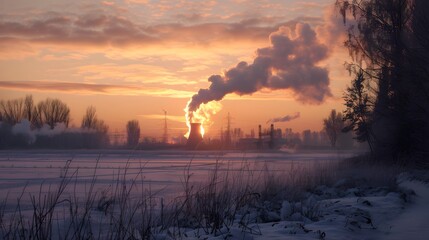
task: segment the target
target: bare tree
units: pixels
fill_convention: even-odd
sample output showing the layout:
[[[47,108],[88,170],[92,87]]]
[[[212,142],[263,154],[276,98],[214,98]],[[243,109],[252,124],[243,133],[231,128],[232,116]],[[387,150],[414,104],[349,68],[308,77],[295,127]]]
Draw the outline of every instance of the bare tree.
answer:
[[[45,122],[44,121],[43,114],[42,116],[44,109],[44,104],[42,104],[38,103],[34,108],[33,121],[32,120],[33,125],[37,128],[41,128]]]
[[[81,124],[81,128],[90,130],[92,131],[84,131],[84,135],[86,136],[84,141],[87,146],[96,147],[101,147],[108,146],[110,142],[108,134],[108,127],[103,120],[98,119],[96,112],[96,108],[92,106],[89,106],[86,111],[85,115],[83,116]]]
[[[35,110],[34,103],[32,96],[33,95],[27,95],[24,100],[23,112],[24,118],[25,118],[31,122],[33,122],[34,114]]]
[[[108,127],[104,122],[103,120],[99,120],[97,117],[96,112],[96,108],[92,106],[89,106],[86,111],[86,113],[83,117],[81,125],[81,128],[92,129],[96,131],[97,132],[103,133],[107,133],[108,131]]]
[[[24,98],[22,98],[4,101],[0,101],[0,117],[1,115],[0,121],[3,121],[11,125],[14,125],[24,119],[29,120],[35,127],[34,122],[37,115],[36,108],[33,100],[32,95],[28,95]]]
[[[24,117],[24,103],[23,99],[12,99],[14,100],[0,101],[0,110],[2,117],[2,121],[11,125],[14,125],[20,122]]]
[[[139,122],[136,120],[131,120],[130,122],[129,120],[126,126],[127,132],[127,142],[129,146],[134,146],[138,145],[140,136],[140,129]]]
[[[329,118],[324,119],[323,122],[324,129],[328,136],[330,140],[332,148],[333,147],[335,147],[337,139],[343,128],[343,117],[341,113],[337,113],[336,110],[333,109],[328,117]]]
[[[57,123],[64,123],[67,128],[70,120],[70,110],[68,106],[64,103],[57,99],[53,99],[49,98],[39,103],[38,104],[38,108],[37,106],[39,117],[39,119],[41,123],[49,125],[51,129],[53,129]]]
[[[89,106],[86,111],[86,113],[83,117],[81,125],[81,128],[86,128],[91,129],[95,128],[95,125],[97,121],[96,112],[96,108],[92,106]]]

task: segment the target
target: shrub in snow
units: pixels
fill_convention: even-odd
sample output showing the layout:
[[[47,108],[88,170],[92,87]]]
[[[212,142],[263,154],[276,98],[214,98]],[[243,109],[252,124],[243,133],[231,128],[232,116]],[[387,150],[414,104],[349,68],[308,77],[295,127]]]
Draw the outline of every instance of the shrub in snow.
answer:
[[[292,215],[293,209],[292,205],[287,201],[285,201],[282,203],[282,207],[280,211],[280,216],[282,220],[286,220],[287,219]]]
[[[317,201],[314,195],[310,195],[305,201],[305,205],[308,206],[313,206],[317,204]]]
[[[347,189],[345,193],[345,196],[348,197],[359,197],[363,196],[363,195],[359,189],[357,188],[349,188],[351,189]]]
[[[266,222],[276,222],[282,220],[283,220],[276,212],[270,211],[266,209],[265,209],[261,211],[260,216],[259,216],[261,221],[265,223]]]
[[[303,220],[303,216],[300,214],[302,213],[296,212],[294,213],[290,216],[290,220],[295,221],[301,221]]]
[[[343,178],[345,179],[341,179],[336,182],[333,186],[335,188],[346,189],[352,187],[354,185],[352,180],[349,178]]]

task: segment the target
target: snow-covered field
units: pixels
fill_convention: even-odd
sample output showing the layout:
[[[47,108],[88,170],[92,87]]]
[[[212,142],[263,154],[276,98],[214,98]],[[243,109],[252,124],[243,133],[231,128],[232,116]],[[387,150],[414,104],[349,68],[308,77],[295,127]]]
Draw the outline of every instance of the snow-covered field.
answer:
[[[208,173],[212,171],[217,163],[220,165],[219,172],[232,172],[241,170],[244,164],[249,165],[251,169],[264,171],[267,166],[271,172],[287,172],[292,165],[310,165],[316,162],[320,163],[337,161],[346,157],[353,156],[357,153],[345,151],[290,153],[286,152],[264,153],[218,152],[159,151],[125,151],[115,150],[93,151],[72,150],[68,151],[0,151],[0,189],[3,194],[9,192],[10,197],[20,195],[25,186],[27,192],[38,192],[42,183],[46,185],[58,183],[62,180],[65,165],[70,161],[69,173],[76,171],[77,179],[77,193],[79,194],[95,175],[99,189],[117,181],[118,174],[122,176],[127,171],[126,177],[131,179],[138,174],[144,177],[145,185],[150,186],[152,191],[157,192],[161,195],[174,194],[181,190],[185,172],[189,168],[192,175],[191,181],[196,182],[205,180]]]
[[[119,182],[136,183],[141,188],[131,189],[129,199],[140,199],[143,192],[160,199],[171,200],[186,193],[186,183],[194,186],[209,183],[214,172],[220,176],[229,176],[223,179],[235,180],[230,185],[237,185],[235,176],[252,176],[253,184],[267,180],[261,175],[268,173],[281,179],[289,179],[293,175],[298,183],[309,177],[295,177],[296,174],[307,174],[328,169],[342,159],[357,155],[357,153],[344,151],[306,152],[262,152],[258,153],[226,152],[146,151],[124,151],[120,150],[80,151],[0,151],[0,226],[0,238],[12,239],[11,234],[7,235],[7,222],[14,222],[17,214],[17,203],[22,216],[43,215],[41,225],[21,224],[21,230],[41,235],[43,228],[55,239],[60,238],[73,239],[77,236],[89,236],[96,239],[117,238],[116,232],[124,232],[125,236],[144,238],[146,233],[155,239],[172,239],[176,238],[189,239],[406,239],[428,239],[429,220],[429,186],[427,181],[414,178],[412,174],[403,174],[397,175],[395,186],[383,186],[383,182],[376,184],[357,178],[348,178],[336,173],[323,173],[336,181],[328,185],[321,184],[311,189],[304,189],[301,198],[267,199],[261,202],[254,202],[254,198],[243,195],[249,202],[238,209],[230,223],[223,222],[219,228],[214,228],[203,213],[199,223],[192,227],[188,226],[199,217],[191,214],[185,215],[190,223],[180,223],[181,229],[169,229],[155,228],[148,232],[126,232],[116,227],[119,218],[131,219],[135,222],[147,223],[145,217],[135,217],[133,210],[121,209],[121,200],[108,204],[119,205],[117,209],[95,209],[100,207],[100,199],[107,190],[113,191]],[[54,225],[52,229],[43,227],[46,223],[43,214],[36,215],[35,207],[49,213],[49,207],[43,207],[48,192],[55,192],[64,179],[70,180],[62,195],[51,218]],[[378,169],[358,176],[367,176],[370,182],[389,175]],[[164,206],[157,199],[154,204],[141,209],[154,209],[158,212],[163,210]],[[214,201],[210,198],[204,202],[212,206],[217,206],[217,201],[225,195],[217,195],[212,192]],[[95,205],[85,210],[88,193],[93,194]],[[75,206],[75,216],[66,212],[74,206],[69,201],[72,197],[82,207]],[[191,199],[177,200],[185,206]],[[122,205],[128,209],[135,206],[127,202]],[[109,213],[114,217],[103,220]],[[116,218],[117,213],[126,215]],[[363,169],[348,169],[352,172]],[[202,194],[193,189],[193,194]],[[108,233],[103,234],[104,229],[109,229]],[[81,227],[92,224],[90,228]],[[180,219],[180,215],[172,219]],[[123,189],[117,192],[127,192]],[[102,235],[91,235],[97,233]]]

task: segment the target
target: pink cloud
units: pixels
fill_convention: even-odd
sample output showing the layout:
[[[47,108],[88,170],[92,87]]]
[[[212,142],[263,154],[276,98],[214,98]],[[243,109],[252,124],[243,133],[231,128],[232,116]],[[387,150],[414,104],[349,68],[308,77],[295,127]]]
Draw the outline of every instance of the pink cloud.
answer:
[[[22,91],[59,92],[79,94],[94,94],[117,95],[148,95],[161,97],[180,98],[187,98],[193,93],[188,91],[164,88],[146,87],[142,85],[106,84],[95,84],[85,83],[50,81],[21,81],[17,82],[7,81],[0,81],[0,89],[7,89],[11,90]]]
[[[34,44],[48,46],[74,46],[78,48],[82,46],[99,47],[116,47],[161,45],[176,42],[187,44],[196,44],[205,45],[216,42],[262,41],[282,23],[274,24],[271,21],[271,26],[267,26],[267,18],[258,18],[250,19],[233,23],[224,23],[216,22],[187,25],[178,23],[171,23],[151,25],[144,25],[133,21],[126,17],[114,14],[100,13],[96,14],[66,15],[62,15],[59,13],[51,13],[46,15],[33,18],[29,20],[8,20],[4,18],[0,20],[0,44],[6,45],[13,41],[19,41],[28,44]],[[199,15],[184,16],[182,17],[190,19],[199,17]]]

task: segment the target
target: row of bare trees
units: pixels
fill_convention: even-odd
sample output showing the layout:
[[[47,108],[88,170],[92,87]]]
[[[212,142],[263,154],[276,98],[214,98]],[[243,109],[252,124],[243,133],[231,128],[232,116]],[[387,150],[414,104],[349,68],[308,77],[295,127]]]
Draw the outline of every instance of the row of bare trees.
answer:
[[[32,129],[42,128],[46,124],[50,129],[54,129],[57,124],[62,123],[67,128],[70,122],[70,110],[68,106],[58,99],[54,99],[48,98],[35,104],[32,95],[28,95],[24,98],[8,100],[0,100],[0,122],[4,123],[11,127],[19,123],[24,119],[28,120],[31,124]],[[78,140],[87,142],[81,146],[97,147],[109,145],[109,141],[108,132],[109,128],[107,124],[97,116],[96,108],[89,105],[82,119],[81,124],[82,134],[85,133],[84,139]],[[140,136],[140,128],[138,120],[131,120],[126,124],[127,136],[127,142],[128,146],[135,147],[139,144]],[[0,142],[12,141],[13,136],[8,133],[8,139],[3,139],[0,135]],[[45,142],[52,141],[45,138]],[[14,145],[21,145],[19,144],[11,144]]]
[[[84,131],[67,131],[62,133],[58,133],[54,136],[49,136],[36,132],[36,139],[31,137],[34,133],[20,131],[19,135],[13,132],[13,127],[24,120],[28,120],[31,129],[26,131],[30,131],[47,126],[53,130],[59,123],[68,128],[70,121],[70,109],[65,103],[58,99],[48,98],[35,104],[32,95],[28,95],[24,98],[0,101],[0,118],[1,126],[0,147],[8,148],[11,147],[25,147],[32,146],[36,147],[63,148],[96,148],[109,145],[108,128],[104,121],[97,119],[95,107],[89,106],[83,118],[81,127]]]
[[[53,99],[49,98],[36,104],[35,104],[31,95],[29,95],[24,98],[9,100],[3,101],[5,100],[0,100],[0,121],[7,123],[13,126],[18,123],[23,119],[26,119],[31,122],[32,126],[36,128],[41,128],[45,124],[49,125],[50,128],[53,129],[57,123],[63,123],[68,126],[70,119],[70,110],[68,106],[64,103],[57,99]]]

